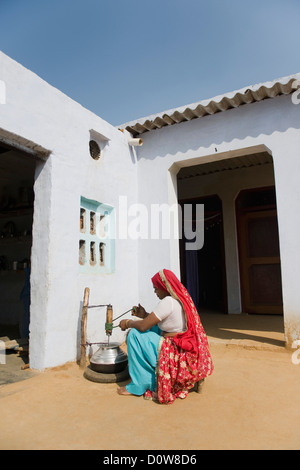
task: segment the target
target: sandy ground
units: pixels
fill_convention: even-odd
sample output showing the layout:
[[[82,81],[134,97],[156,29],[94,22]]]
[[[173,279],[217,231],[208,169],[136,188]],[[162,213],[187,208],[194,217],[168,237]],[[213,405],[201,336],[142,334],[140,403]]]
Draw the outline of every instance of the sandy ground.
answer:
[[[185,400],[177,400],[173,405],[162,405],[136,397],[121,397],[117,393],[118,384],[104,384],[94,383],[85,379],[77,364],[71,363],[30,376],[27,380],[0,386],[1,431],[0,449],[31,450],[47,449],[54,450],[151,450],[286,449],[300,449],[300,365],[292,364],[292,353],[283,349],[279,351],[250,349],[241,347],[216,344],[211,347],[215,368],[213,375],[206,380],[202,393],[191,392]]]

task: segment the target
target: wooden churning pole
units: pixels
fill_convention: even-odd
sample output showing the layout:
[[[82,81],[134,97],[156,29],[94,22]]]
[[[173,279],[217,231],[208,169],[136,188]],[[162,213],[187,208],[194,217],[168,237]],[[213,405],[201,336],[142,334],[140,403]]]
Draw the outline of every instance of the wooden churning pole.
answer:
[[[90,291],[88,287],[86,287],[84,291],[84,296],[82,309],[81,324],[81,338],[80,359],[80,368],[84,368],[86,365],[86,339],[87,319],[87,315]]]

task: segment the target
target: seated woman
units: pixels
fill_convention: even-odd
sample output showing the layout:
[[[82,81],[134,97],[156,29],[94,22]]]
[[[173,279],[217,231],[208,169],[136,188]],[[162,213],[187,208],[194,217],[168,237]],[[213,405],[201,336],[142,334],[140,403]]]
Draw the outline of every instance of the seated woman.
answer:
[[[185,398],[190,390],[197,382],[211,374],[213,370],[212,360],[209,351],[207,338],[200,320],[199,315],[191,298],[186,289],[173,272],[165,269],[160,271],[152,279],[153,287],[160,301],[151,313],[147,313],[143,307],[139,306],[133,309],[133,314],[141,320],[122,320],[119,325],[123,331],[130,328],[127,338],[128,360],[129,374],[132,381],[127,385],[118,389],[119,395],[143,395],[147,398],[156,398],[161,403],[173,403],[176,398]]]

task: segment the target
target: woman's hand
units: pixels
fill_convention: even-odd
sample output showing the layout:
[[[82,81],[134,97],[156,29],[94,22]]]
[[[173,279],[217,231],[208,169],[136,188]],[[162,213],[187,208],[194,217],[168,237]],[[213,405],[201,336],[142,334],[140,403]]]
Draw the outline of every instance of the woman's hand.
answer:
[[[144,332],[150,329],[160,321],[152,311],[151,315],[146,313],[142,306],[141,308],[142,310],[137,312],[137,313],[142,315],[146,314],[145,318],[144,318],[140,320],[133,320],[129,319],[123,320],[120,321],[119,326],[122,330],[123,331],[127,330],[129,328],[134,328],[141,332]],[[134,316],[138,316],[137,314]]]
[[[120,327],[122,331],[124,331],[128,329],[128,321],[126,318],[125,320],[121,320],[119,324],[119,328]]]
[[[141,319],[145,319],[148,315],[148,314],[143,307],[139,304],[137,305],[139,306],[134,306],[131,311],[133,317],[134,316],[135,316]],[[123,332],[129,328],[128,323],[130,320],[131,319],[120,320],[119,326]]]
[[[142,319],[146,318],[148,315],[148,314],[143,307],[139,304],[137,305],[139,306],[134,306],[132,309],[132,315]]]

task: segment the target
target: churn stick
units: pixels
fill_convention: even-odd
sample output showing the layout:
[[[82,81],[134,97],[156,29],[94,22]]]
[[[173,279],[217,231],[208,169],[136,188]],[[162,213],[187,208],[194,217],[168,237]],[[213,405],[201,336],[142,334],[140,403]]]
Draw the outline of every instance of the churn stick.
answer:
[[[80,367],[83,368],[86,366],[86,338],[87,316],[88,306],[89,300],[89,296],[90,290],[86,286],[84,293],[84,297],[82,310],[81,323],[81,346],[80,363]]]
[[[112,333],[113,323],[113,309],[111,304],[110,303],[107,307],[106,322],[105,326],[106,332],[107,337],[108,335],[108,346],[109,344],[110,336]]]

